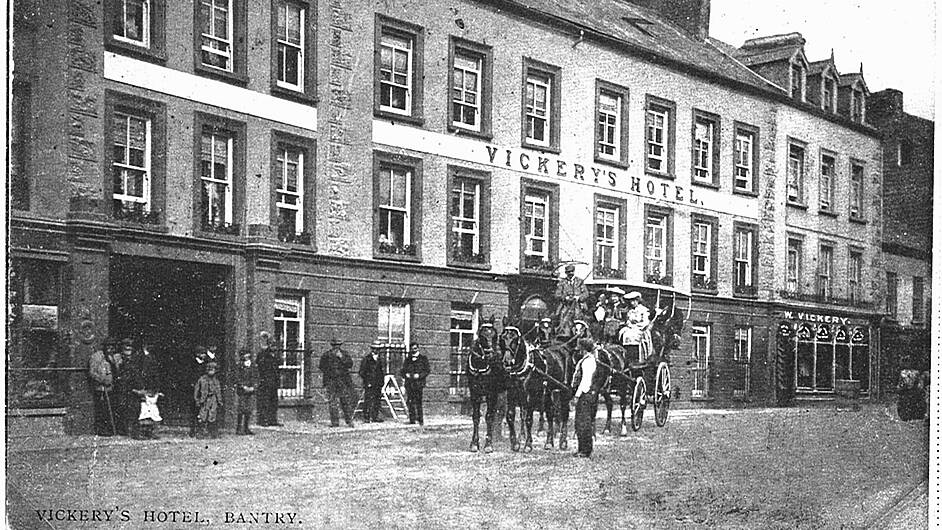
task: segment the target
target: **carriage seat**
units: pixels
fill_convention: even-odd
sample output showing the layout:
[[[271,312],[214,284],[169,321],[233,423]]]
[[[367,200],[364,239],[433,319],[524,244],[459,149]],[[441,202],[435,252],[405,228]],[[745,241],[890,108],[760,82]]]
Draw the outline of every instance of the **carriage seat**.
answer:
[[[640,371],[645,369],[649,367],[651,363],[647,362],[637,362],[633,363],[629,363],[629,370],[632,371]]]

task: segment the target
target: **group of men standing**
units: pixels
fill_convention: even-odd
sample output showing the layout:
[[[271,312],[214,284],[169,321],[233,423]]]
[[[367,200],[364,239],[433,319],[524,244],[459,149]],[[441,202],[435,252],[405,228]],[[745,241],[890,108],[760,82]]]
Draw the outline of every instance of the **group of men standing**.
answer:
[[[343,341],[336,338],[331,341],[331,349],[322,355],[319,365],[328,399],[328,407],[331,427],[338,427],[341,411],[347,426],[353,427],[353,416],[355,401],[351,371],[353,367],[353,357],[341,348]],[[361,359],[358,374],[361,378],[363,390],[363,418],[366,423],[383,421],[381,407],[387,372],[382,352],[386,348],[385,344],[377,340],[370,345],[370,351]],[[403,360],[399,374],[405,382],[409,424],[424,424],[423,401],[423,392],[426,380],[430,372],[428,359],[420,350],[418,344],[412,344]]]
[[[95,433],[100,436],[123,435],[138,439],[157,438],[153,431],[153,422],[141,417],[142,405],[149,395],[153,400],[158,393],[158,377],[156,360],[148,344],[144,343],[136,349],[133,341],[128,338],[117,340],[110,338],[104,341],[103,348],[92,353],[89,360],[89,375],[92,381]]]

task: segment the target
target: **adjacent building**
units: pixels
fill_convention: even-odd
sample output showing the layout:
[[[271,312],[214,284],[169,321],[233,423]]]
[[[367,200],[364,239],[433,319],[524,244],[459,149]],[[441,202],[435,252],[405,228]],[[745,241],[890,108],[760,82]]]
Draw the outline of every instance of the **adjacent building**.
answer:
[[[831,396],[837,380],[858,379],[865,394],[876,393],[885,284],[883,242],[883,146],[865,111],[869,94],[861,73],[839,74],[832,60],[808,62],[800,34],[753,39],[738,48],[709,38],[709,0],[584,2],[463,0],[445,7],[400,1],[302,0],[128,0],[44,2],[14,2],[13,169],[11,173],[11,330],[8,399],[20,411],[62,418],[71,433],[89,430],[91,409],[84,369],[89,355],[108,335],[149,341],[160,358],[170,419],[186,410],[189,358],[196,347],[216,344],[224,354],[224,376],[235,367],[239,349],[258,349],[258,331],[271,329],[280,344],[282,415],[307,418],[324,404],[316,360],[334,336],[359,357],[377,337],[390,345],[390,369],[406,344],[420,344],[433,365],[425,400],[438,411],[458,410],[466,395],[464,355],[481,319],[496,316],[529,322],[554,310],[552,294],[560,263],[573,262],[594,293],[610,284],[642,290],[648,307],[669,297],[691,310],[672,365],[677,404],[743,401],[762,403]]]

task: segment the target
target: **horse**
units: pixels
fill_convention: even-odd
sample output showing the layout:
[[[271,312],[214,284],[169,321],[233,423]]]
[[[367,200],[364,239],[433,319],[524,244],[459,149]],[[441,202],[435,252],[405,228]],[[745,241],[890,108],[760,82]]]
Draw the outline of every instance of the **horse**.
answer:
[[[629,400],[629,391],[633,386],[633,382],[628,373],[628,365],[633,361],[626,358],[626,349],[616,344],[609,343],[598,348],[597,353],[599,370],[605,370],[607,374],[607,379],[600,392],[606,407],[606,421],[602,430],[603,434],[612,432],[611,427],[614,402],[613,395],[618,397],[621,414],[621,423],[620,436],[628,435],[625,413]]]
[[[516,378],[527,382],[522,388],[527,395],[518,394],[516,404],[524,404],[528,407],[521,407],[523,430],[526,436],[525,449],[532,450],[532,436],[533,409],[538,407],[547,423],[546,440],[543,448],[550,451],[555,445],[557,431],[559,435],[559,448],[565,451],[568,447],[567,439],[569,415],[569,404],[573,396],[570,384],[574,366],[571,345],[581,333],[565,342],[554,342],[550,340],[552,330],[545,326],[541,326],[540,340],[536,345],[527,344],[517,328],[509,327],[504,337],[505,358],[511,367],[508,372],[520,374]],[[585,322],[575,321],[580,324],[585,328]],[[515,410],[511,406],[508,411]],[[531,367],[526,369],[528,363]]]
[[[533,351],[523,338],[523,336],[517,327],[505,325],[498,338],[498,343],[503,356],[504,368],[510,378],[510,384],[508,389],[506,419],[509,428],[511,448],[515,452],[520,450],[520,442],[517,435],[515,419],[517,407],[521,413],[521,431],[520,436],[524,441],[524,451],[532,451],[532,412],[542,405],[543,393],[543,382],[537,374],[546,370],[542,357],[533,355]]]
[[[469,449],[473,452],[479,451],[479,422],[481,415],[480,408],[483,400],[487,407],[485,416],[486,432],[484,452],[489,453],[493,451],[491,444],[495,428],[499,428],[500,422],[503,418],[497,418],[497,411],[501,403],[505,401],[510,379],[503,365],[502,358],[497,348],[497,332],[491,322],[483,322],[480,327],[468,358],[468,366],[470,401],[473,425],[473,431]]]

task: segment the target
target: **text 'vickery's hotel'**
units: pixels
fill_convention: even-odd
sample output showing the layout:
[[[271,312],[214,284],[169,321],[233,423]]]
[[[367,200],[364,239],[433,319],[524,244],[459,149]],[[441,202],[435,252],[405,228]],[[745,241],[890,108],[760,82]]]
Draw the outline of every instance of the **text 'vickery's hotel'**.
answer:
[[[185,410],[184,371],[196,345],[219,344],[230,371],[241,348],[257,349],[258,331],[272,329],[280,342],[282,415],[307,417],[322,404],[317,358],[335,335],[358,356],[376,337],[394,346],[418,342],[433,364],[425,399],[440,410],[453,409],[466,395],[461,356],[481,317],[509,315],[530,320],[553,309],[554,268],[562,261],[580,262],[576,272],[592,286],[620,283],[689,293],[694,305],[672,367],[679,401],[777,400],[832,394],[837,380],[860,380],[864,392],[877,393],[880,318],[884,288],[881,242],[881,143],[866,119],[867,88],[861,73],[839,73],[832,59],[809,61],[799,34],[754,39],[737,48],[708,37],[709,1],[675,1],[670,12],[647,2],[463,1],[446,5],[405,2],[245,0],[128,0],[39,2],[15,1],[11,244],[14,304],[8,396],[18,407],[63,413],[76,433],[87,427],[91,408],[83,367],[107,335],[153,340],[163,368],[170,417]]]

